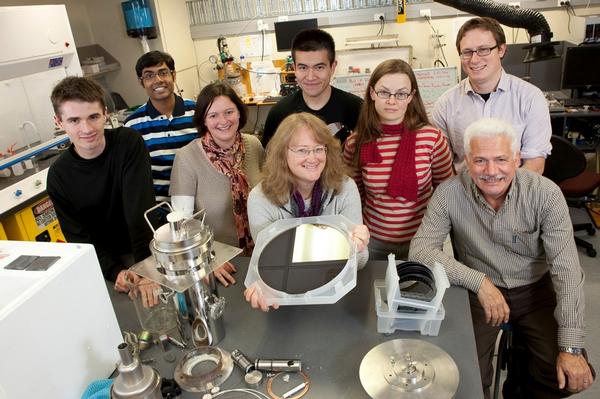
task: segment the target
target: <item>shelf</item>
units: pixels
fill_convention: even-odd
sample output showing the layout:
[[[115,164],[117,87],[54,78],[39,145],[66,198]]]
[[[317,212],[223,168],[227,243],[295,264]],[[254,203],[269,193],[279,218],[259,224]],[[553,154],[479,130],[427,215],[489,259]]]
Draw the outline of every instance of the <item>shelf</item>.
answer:
[[[77,51],[80,62],[88,58],[103,57],[104,61],[106,64],[101,68],[99,72],[90,73],[88,74],[84,73],[84,77],[95,78],[100,77],[108,73],[116,71],[120,69],[120,65],[119,61],[115,58],[106,50],[102,46],[98,44],[94,44],[92,45],[77,47]]]
[[[105,75],[106,74],[110,72],[116,71],[120,69],[120,64],[118,63],[114,63],[112,64],[108,64],[102,69],[98,72],[93,73],[89,74],[84,73],[84,77],[90,78],[94,78]]]

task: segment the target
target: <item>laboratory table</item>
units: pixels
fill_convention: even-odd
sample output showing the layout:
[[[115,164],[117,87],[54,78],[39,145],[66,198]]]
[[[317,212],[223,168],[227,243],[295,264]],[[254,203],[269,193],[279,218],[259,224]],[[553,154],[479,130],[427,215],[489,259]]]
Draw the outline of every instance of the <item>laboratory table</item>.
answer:
[[[238,268],[236,284],[227,288],[219,286],[219,294],[227,299],[227,304],[224,316],[226,336],[217,346],[230,351],[240,349],[249,359],[301,359],[304,372],[310,377],[310,389],[304,398],[369,398],[360,383],[359,374],[360,363],[367,352],[382,342],[400,338],[421,339],[437,345],[447,352],[457,364],[460,375],[459,387],[455,399],[478,399],[483,398],[467,293],[465,289],[453,286],[447,290],[443,302],[447,313],[440,327],[439,336],[421,336],[419,332],[399,331],[389,335],[377,333],[377,321],[374,304],[373,280],[384,278],[387,262],[382,261],[370,262],[358,274],[357,287],[336,303],[329,305],[284,306],[266,313],[252,309],[243,297],[244,281],[249,258],[237,258],[232,261]],[[136,332],[140,329],[133,305],[126,295],[117,293],[110,287],[111,297],[121,329]],[[156,344],[142,353],[142,359],[153,358],[151,365],[157,369],[162,377],[172,378],[174,367],[186,351],[171,345],[169,351],[176,355],[177,361],[169,364],[165,359],[165,353]],[[245,387],[242,371],[236,366],[222,389]],[[183,392],[182,398],[202,397],[201,395]],[[266,377],[258,389],[264,392]]]

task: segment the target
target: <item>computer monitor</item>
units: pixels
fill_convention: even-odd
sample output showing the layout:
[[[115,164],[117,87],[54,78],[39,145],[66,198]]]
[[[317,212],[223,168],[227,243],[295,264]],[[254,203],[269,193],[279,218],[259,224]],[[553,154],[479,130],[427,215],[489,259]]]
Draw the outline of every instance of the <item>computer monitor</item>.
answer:
[[[274,23],[277,48],[278,51],[287,51],[291,50],[293,40],[298,33],[307,29],[314,29],[318,28],[318,23],[316,18],[312,19],[308,19],[278,22]]]
[[[600,90],[600,74],[597,69],[600,64],[600,44],[587,44],[575,47],[568,48],[565,56],[562,80],[562,89],[575,89],[579,92],[594,91]]]

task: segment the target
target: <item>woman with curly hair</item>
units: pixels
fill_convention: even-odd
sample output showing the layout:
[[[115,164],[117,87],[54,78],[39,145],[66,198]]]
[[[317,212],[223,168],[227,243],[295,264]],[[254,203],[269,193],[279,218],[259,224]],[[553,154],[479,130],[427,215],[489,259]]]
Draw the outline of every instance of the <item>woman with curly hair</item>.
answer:
[[[251,234],[255,238],[260,231],[277,220],[322,215],[343,215],[357,225],[351,234],[351,240],[355,243],[359,253],[359,267],[365,266],[368,256],[367,247],[369,240],[369,231],[362,223],[362,214],[359,194],[355,182],[345,174],[347,169],[343,161],[339,141],[333,137],[324,122],[317,117],[308,113],[296,113],[285,118],[268,144],[262,182],[252,190],[248,199],[248,212]],[[268,309],[256,287],[249,287],[244,294],[254,308]]]

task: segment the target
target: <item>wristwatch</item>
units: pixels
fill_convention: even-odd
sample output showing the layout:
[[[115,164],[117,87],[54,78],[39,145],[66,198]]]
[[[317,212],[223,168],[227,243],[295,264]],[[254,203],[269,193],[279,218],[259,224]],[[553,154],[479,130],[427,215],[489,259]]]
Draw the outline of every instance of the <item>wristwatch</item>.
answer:
[[[583,354],[583,348],[569,347],[560,346],[559,349],[560,352],[563,352],[578,356],[584,355]]]

